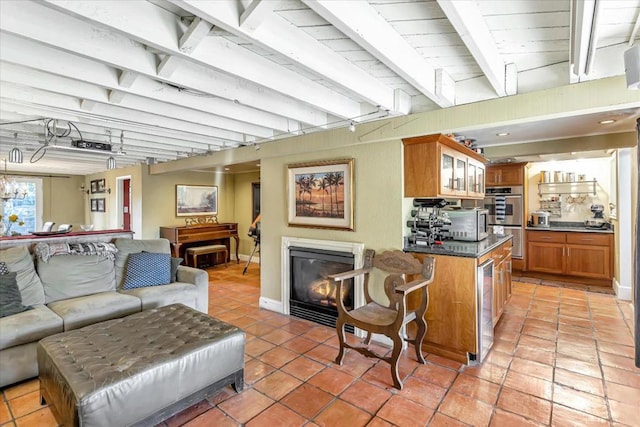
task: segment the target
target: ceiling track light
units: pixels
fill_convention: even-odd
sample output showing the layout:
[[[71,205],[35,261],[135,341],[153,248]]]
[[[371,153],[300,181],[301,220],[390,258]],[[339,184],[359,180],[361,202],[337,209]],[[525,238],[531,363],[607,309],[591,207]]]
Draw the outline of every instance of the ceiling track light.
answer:
[[[355,122],[352,120],[349,125],[348,130],[353,133],[356,129]]]

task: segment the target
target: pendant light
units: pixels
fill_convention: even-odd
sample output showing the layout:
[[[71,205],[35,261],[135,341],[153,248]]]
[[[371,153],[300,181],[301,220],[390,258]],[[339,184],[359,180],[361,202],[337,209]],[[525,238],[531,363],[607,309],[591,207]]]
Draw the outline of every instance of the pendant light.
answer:
[[[116,168],[116,162],[115,157],[111,156],[107,159],[106,166],[108,170],[112,170]],[[109,144],[111,147],[111,130],[109,129],[105,131],[108,135],[109,140]]]
[[[14,147],[9,151],[8,156],[8,161],[11,163],[23,163],[23,155],[21,151],[17,146],[17,133],[14,133],[14,138],[15,140]]]

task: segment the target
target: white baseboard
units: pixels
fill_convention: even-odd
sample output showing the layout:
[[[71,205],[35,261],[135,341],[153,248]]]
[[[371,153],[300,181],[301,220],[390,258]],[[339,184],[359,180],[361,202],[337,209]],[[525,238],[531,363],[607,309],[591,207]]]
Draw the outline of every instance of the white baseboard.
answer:
[[[260,297],[259,302],[259,307],[268,310],[280,313],[284,313],[284,310],[282,302],[264,297]]]
[[[618,299],[627,301],[631,301],[632,300],[631,293],[631,287],[629,286],[621,286],[619,282],[614,277],[613,282],[613,288],[616,295]]]
[[[241,261],[246,262],[249,258],[250,255],[240,254],[239,253],[238,259]],[[259,263],[260,261],[260,257],[256,255],[254,255],[251,259],[251,263]]]

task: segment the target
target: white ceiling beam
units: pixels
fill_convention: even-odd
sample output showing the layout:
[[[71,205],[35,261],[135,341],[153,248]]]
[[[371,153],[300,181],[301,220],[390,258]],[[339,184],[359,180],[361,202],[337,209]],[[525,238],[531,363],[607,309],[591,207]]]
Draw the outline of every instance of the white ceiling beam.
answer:
[[[273,12],[274,7],[277,6],[278,2],[274,0],[253,0],[245,10],[241,13],[239,21],[239,26],[245,28],[249,31],[253,31],[261,24],[262,24],[268,15]]]
[[[105,32],[86,22],[31,2],[3,2],[0,18],[0,27],[4,33],[0,40],[2,44],[5,34],[11,34],[103,63],[116,68],[129,70],[156,80],[156,55],[144,49],[142,45],[134,43],[128,38],[112,32]],[[327,122],[326,113],[301,102],[297,102],[284,95],[217,71],[194,64],[186,64],[168,81],[175,85],[196,90],[230,100],[267,112],[277,114],[317,126],[322,126]],[[138,2],[126,2],[126,4],[138,4]],[[69,46],[73,46],[73,50],[69,51]]]
[[[121,87],[126,88],[130,88],[136,80],[139,75],[139,74],[136,73],[128,70],[121,70],[118,79],[118,83]]]
[[[598,35],[597,32],[597,24],[600,6],[600,0],[571,0],[570,7],[571,14],[570,39],[570,81],[573,83],[585,80],[589,76],[596,52]]]
[[[438,4],[461,38],[493,88],[499,96],[506,96],[507,67],[499,52],[483,16],[475,2],[467,1],[437,0]],[[515,67],[509,67],[509,74],[515,73]],[[510,82],[515,76],[509,76]]]
[[[280,54],[311,72],[360,97],[369,104],[389,110],[393,115],[394,101],[393,90],[362,69],[350,63],[343,57],[298,28],[274,13],[267,15],[261,25],[251,31],[239,26],[239,15],[237,0],[202,1],[194,0],[168,0],[171,2],[227,31],[268,50]],[[345,118],[349,116],[332,112],[334,115]]]
[[[114,90],[116,92],[132,94],[163,102],[213,114],[265,128],[286,131],[297,127],[297,121],[224,100],[216,97],[189,96],[172,87],[152,79],[127,71],[119,73],[111,66],[77,56],[70,53],[48,48],[36,42],[18,38],[9,34],[3,34],[0,38],[0,49],[3,61],[46,72],[55,75],[68,77],[79,81]],[[132,81],[130,86],[121,83],[123,75],[140,77]]]
[[[340,0],[302,0],[305,4],[404,79],[422,93],[441,107],[449,107],[454,105],[456,97],[447,92],[439,91],[436,86],[435,68],[430,64],[366,1],[359,2]],[[409,110],[401,113],[408,114]]]
[[[268,138],[274,135],[272,130],[194,110],[179,106],[171,106],[159,101],[149,99],[134,95],[129,95],[125,101],[119,103],[120,106],[131,109],[132,113],[131,120],[136,120],[135,112],[149,113],[183,121],[186,126],[190,123],[220,129],[228,130],[242,134],[248,134],[256,137]],[[79,82],[65,77],[57,76],[11,64],[0,62],[0,73],[2,81],[34,88],[49,92],[72,96],[96,103],[108,104],[114,93],[123,93],[119,91],[109,91],[108,97],[104,89],[96,87],[88,83]],[[223,137],[231,139],[231,135]]]
[[[359,104],[345,96],[294,72],[283,68],[268,59],[228,42],[221,44],[212,44],[212,40],[220,37],[203,38],[199,48],[187,55],[179,49],[179,17],[148,2],[133,2],[111,1],[87,2],[60,0],[55,2],[47,0],[43,4],[70,14],[81,17],[84,22],[90,22],[117,32],[129,38],[181,59],[192,61],[202,66],[213,68],[287,95],[284,99],[294,110],[290,112],[296,117],[302,112],[310,110],[310,106],[341,117],[352,117],[360,113]],[[272,111],[273,106],[263,107],[267,111]]]
[[[178,43],[180,51],[186,54],[191,54],[197,46],[198,46],[211,30],[212,26],[213,25],[197,17],[195,17],[187,30],[180,38]]]

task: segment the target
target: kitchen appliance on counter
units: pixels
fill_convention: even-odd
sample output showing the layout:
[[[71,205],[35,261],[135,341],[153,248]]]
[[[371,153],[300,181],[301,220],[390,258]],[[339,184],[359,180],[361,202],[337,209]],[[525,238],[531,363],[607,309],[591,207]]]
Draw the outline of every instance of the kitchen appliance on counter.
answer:
[[[410,228],[411,234],[407,239],[408,244],[420,246],[430,246],[443,240],[448,237],[448,230],[451,223],[449,218],[441,213],[442,208],[448,204],[444,199],[414,199],[413,204],[417,209],[411,210],[412,219],[407,221],[407,226]]]
[[[488,237],[488,209],[472,208],[460,209],[455,210],[443,209],[443,214],[449,217],[450,223],[447,236],[454,240],[463,241],[480,241]]]
[[[588,228],[592,228],[597,229],[605,227],[606,223],[604,216],[604,206],[599,204],[592,204],[590,208],[591,212],[594,214],[592,218],[587,218],[585,221],[585,226]]]
[[[493,310],[494,262],[492,258],[477,267],[477,282],[476,286],[477,294],[478,313],[477,320],[477,332],[478,352],[475,356],[475,362],[482,363],[493,344],[494,339],[493,318]]]
[[[514,186],[510,187],[494,187],[486,188],[484,203],[484,208],[488,210],[487,222],[488,234],[504,234],[513,236],[512,243],[513,243],[512,254],[512,258],[522,259],[523,255],[523,238],[524,234],[523,217],[523,186]],[[504,199],[504,214],[500,216],[496,215],[496,197],[500,206]],[[463,200],[462,205],[467,207],[472,201]],[[494,226],[502,227],[499,233],[494,230]],[[502,205],[497,209],[501,211]]]
[[[550,213],[543,211],[536,211],[531,214],[531,227],[537,227],[546,228],[550,227]]]

